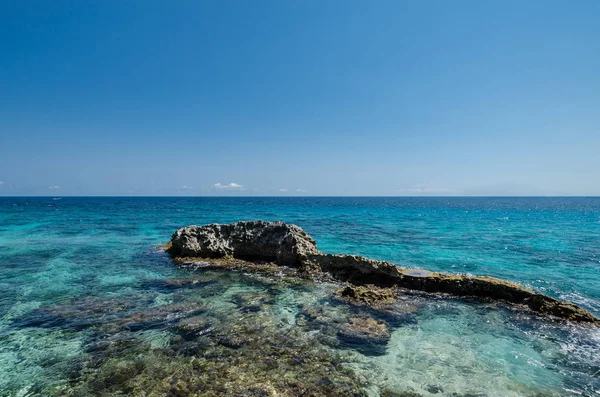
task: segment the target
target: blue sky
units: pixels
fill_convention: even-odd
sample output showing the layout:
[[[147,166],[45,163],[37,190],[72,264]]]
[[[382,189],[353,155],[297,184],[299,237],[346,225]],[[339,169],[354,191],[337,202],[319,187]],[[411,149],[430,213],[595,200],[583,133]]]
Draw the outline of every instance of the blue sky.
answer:
[[[0,195],[600,195],[600,2],[595,0],[565,1],[209,1],[88,1],[1,1],[0,6]]]

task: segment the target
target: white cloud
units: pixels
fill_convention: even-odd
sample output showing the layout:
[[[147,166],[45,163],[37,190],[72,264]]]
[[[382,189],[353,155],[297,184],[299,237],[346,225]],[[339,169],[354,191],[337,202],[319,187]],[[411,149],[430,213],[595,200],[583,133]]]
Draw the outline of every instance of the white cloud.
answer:
[[[217,183],[212,186],[217,189],[228,190],[242,190],[245,188],[241,185],[236,183],[231,182],[231,183],[223,185],[221,183]]]
[[[47,187],[49,188],[47,189],[56,190],[60,189],[60,186],[56,185],[52,185]]]
[[[181,186],[181,189],[193,189],[193,187],[188,185],[185,185]]]
[[[297,191],[295,192],[302,193],[306,193],[306,189],[300,188],[299,188],[295,190]]]
[[[4,183],[1,179],[0,181],[0,185],[3,185]]]
[[[288,189],[284,188],[282,188],[278,190],[280,191],[278,192],[288,192]]]

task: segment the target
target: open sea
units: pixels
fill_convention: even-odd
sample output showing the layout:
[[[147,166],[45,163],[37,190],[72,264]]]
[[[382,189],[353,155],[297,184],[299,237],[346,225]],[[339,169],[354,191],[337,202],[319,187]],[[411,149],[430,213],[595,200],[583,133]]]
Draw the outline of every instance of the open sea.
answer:
[[[572,301],[600,317],[600,198],[261,198],[225,197],[173,198],[43,197],[32,198],[0,197],[0,396],[66,396],[301,395],[327,394],[380,396],[600,396],[600,329],[550,321],[497,303],[435,297],[406,297],[404,312],[397,315],[360,312],[361,308],[349,308],[330,298],[334,286],[320,283],[282,286],[275,279],[225,271],[188,272],[177,268],[157,246],[166,243],[174,231],[183,226],[260,219],[298,224],[314,238],[323,252],[353,254],[392,262],[400,266],[452,273],[492,276],[513,281],[562,300]],[[335,328],[352,316],[376,316],[389,332],[381,339],[350,338],[346,331]]]

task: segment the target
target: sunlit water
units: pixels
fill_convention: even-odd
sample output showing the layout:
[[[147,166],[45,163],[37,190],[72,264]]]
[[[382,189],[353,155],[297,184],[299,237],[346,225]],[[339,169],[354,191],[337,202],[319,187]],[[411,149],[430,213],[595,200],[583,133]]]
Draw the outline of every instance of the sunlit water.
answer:
[[[329,394],[349,395],[353,389],[372,395],[441,396],[600,396],[600,333],[597,329],[550,322],[501,305],[407,295],[396,312],[380,313],[342,303],[333,297],[337,286],[220,271],[191,272],[175,268],[169,258],[154,246],[166,242],[179,226],[251,219],[280,220],[300,225],[315,238],[321,251],[358,254],[406,266],[456,273],[496,276],[517,282],[564,300],[570,300],[600,316],[600,199],[592,198],[61,198],[0,198],[0,396],[75,395],[122,395],[249,394],[330,390]],[[354,340],[343,333],[344,326],[352,316],[374,318],[390,331],[384,340]],[[172,280],[195,280],[195,284],[168,282]]]

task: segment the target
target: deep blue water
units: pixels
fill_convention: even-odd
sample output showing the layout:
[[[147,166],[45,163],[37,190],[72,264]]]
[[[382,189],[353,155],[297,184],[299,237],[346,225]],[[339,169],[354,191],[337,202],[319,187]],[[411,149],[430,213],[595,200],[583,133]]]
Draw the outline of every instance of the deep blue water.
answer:
[[[153,247],[167,241],[177,228],[191,224],[224,223],[248,219],[279,220],[299,225],[316,239],[318,247],[324,252],[357,254],[390,261],[405,267],[418,267],[443,272],[493,276],[517,282],[560,299],[572,301],[600,316],[600,198],[190,198],[16,198],[0,197],[0,395],[36,395],[40,383],[50,383],[61,378],[61,371],[39,361],[49,360],[57,364],[74,359],[83,349],[77,333],[66,335],[52,331],[15,328],[15,322],[40,308],[88,295],[118,296],[138,289],[141,282],[180,274],[168,259]],[[508,395],[512,382],[540,388],[550,395],[600,395],[600,336],[595,330],[579,329],[502,334],[501,338],[468,321],[472,312],[456,303],[460,309],[456,322],[442,312],[424,310],[418,330],[407,328],[393,333],[386,362],[382,357],[372,363],[394,371],[397,365],[409,373],[452,373],[456,390],[460,390],[460,380],[490,385],[487,396]],[[424,368],[408,354],[426,354],[414,346],[437,344],[441,346],[455,345],[454,362],[441,361]],[[495,356],[526,354],[535,343],[548,343],[546,349],[525,361],[504,358],[500,366]],[[482,371],[461,374],[456,365],[471,360]],[[570,364],[557,364],[556,355],[573,358]],[[419,375],[410,379],[412,389],[419,390]],[[508,379],[505,383],[489,384],[499,376]],[[493,353],[482,348],[496,344]],[[551,338],[539,337],[556,331]],[[538,366],[539,372],[533,373],[532,366]],[[469,357],[460,356],[470,349]]]

